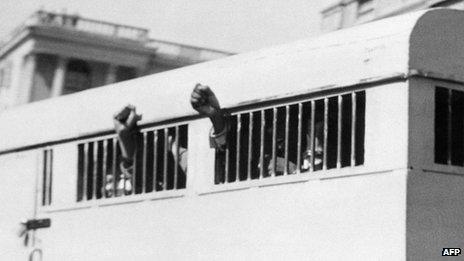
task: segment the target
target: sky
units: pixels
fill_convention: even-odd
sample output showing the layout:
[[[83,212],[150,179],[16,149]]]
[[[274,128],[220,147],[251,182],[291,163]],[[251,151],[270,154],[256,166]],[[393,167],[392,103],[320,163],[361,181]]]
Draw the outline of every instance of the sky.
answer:
[[[65,12],[69,14],[78,14],[83,17],[142,27],[149,29],[151,38],[165,40],[234,52],[245,52],[319,35],[320,23],[320,10],[338,0],[190,0],[70,0],[66,1],[52,0],[0,0],[0,39],[23,21],[32,13],[41,8],[47,11]]]

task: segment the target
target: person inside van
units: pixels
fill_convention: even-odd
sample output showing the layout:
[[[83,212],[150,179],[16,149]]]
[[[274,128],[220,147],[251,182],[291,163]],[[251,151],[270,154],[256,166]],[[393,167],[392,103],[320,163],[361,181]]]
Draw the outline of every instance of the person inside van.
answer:
[[[208,117],[212,123],[212,128],[210,132],[210,147],[221,151],[225,150],[228,140],[227,136],[231,129],[229,119],[224,111],[220,106],[218,99],[212,90],[207,86],[201,84],[197,84],[192,91],[190,101],[192,106],[200,115]],[[268,173],[276,173],[276,175],[282,175],[285,168],[284,152],[285,148],[285,142],[284,131],[277,131],[276,142],[276,160],[275,165],[272,160],[271,151],[265,151],[264,159],[265,171]],[[315,123],[315,157],[314,159],[315,169],[320,169],[322,165],[322,124],[320,120]],[[311,150],[308,148],[304,151],[302,169],[303,171],[309,169],[311,154]],[[295,173],[297,167],[294,161],[290,159],[287,166],[288,173]],[[278,119],[277,129],[285,128],[283,123],[283,119]],[[272,126],[268,125],[266,131],[272,133]],[[261,166],[257,165],[255,166],[261,169]],[[254,155],[256,159],[258,155]],[[250,157],[253,155],[247,155]]]
[[[120,172],[115,191],[114,190],[115,175],[110,174],[105,176],[104,194],[110,198],[113,194],[120,195],[126,195],[130,194],[134,191],[139,194],[142,189],[141,176],[144,174],[139,170],[149,165],[153,166],[153,157],[148,157],[146,166],[143,166],[143,161],[141,156],[143,153],[143,139],[137,123],[141,119],[141,115],[137,114],[135,106],[131,105],[127,105],[115,114],[113,120],[116,133],[121,154],[120,161]],[[174,171],[174,152],[177,147],[174,134],[169,133],[168,139],[167,170],[168,176],[166,181],[162,181],[161,168],[157,172],[150,175],[157,176],[157,182],[152,191],[158,191],[163,190],[163,184],[169,188],[173,185]],[[188,152],[186,148],[179,146],[179,155],[177,167],[178,169],[178,175],[177,188],[185,188],[187,168],[187,162]],[[157,154],[158,162],[164,162],[163,153]],[[132,184],[133,180],[140,180],[136,183],[135,191]],[[160,139],[159,144],[163,144],[163,137],[159,137]],[[167,184],[162,183],[167,182]]]
[[[141,136],[137,123],[142,117],[136,113],[136,107],[129,105],[116,113],[114,117],[114,124],[118,139],[121,152],[121,173],[117,187],[116,194],[130,194],[132,190],[132,175],[134,175],[134,166],[138,163],[133,161],[136,151],[141,151]],[[224,152],[228,141],[228,134],[231,130],[229,118],[221,107],[217,98],[213,91],[207,86],[201,84],[197,84],[192,91],[190,99],[191,106],[201,115],[209,118],[212,124],[212,127],[209,134],[210,147],[216,149],[220,152]],[[273,173],[280,175],[284,174],[285,164],[284,156],[285,142],[284,131],[277,131],[276,142],[276,160],[275,165],[272,159],[271,151],[266,150],[264,157],[264,166],[266,175]],[[314,169],[321,169],[322,163],[322,121],[316,121],[315,126],[315,146]],[[187,157],[188,153],[185,148],[179,147],[179,169],[185,186],[186,175],[187,171]],[[301,171],[308,170],[311,158],[310,148],[303,150]],[[293,159],[289,158],[287,168],[288,173],[295,173],[297,167]],[[175,145],[169,141],[169,157],[172,158],[172,152]],[[277,128],[281,130],[284,125],[282,119],[278,119]],[[113,183],[114,176],[107,177],[107,184]],[[265,132],[272,132],[272,127],[268,126]],[[255,164],[254,168],[257,169],[261,168],[260,164]],[[156,190],[160,190],[162,184],[158,184]],[[112,187],[108,184],[108,192]],[[170,141],[175,140],[170,135]],[[254,158],[258,157],[254,154]]]

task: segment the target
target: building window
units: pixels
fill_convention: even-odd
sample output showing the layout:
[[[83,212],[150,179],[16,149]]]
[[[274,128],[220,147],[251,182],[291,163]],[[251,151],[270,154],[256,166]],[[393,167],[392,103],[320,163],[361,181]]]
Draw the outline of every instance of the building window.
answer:
[[[89,64],[87,62],[80,60],[70,60],[67,66],[63,94],[68,94],[76,92],[85,90],[91,87],[91,72]]]
[[[12,65],[9,61],[2,66],[0,68],[0,90],[4,90],[9,88],[11,84],[11,73]]]
[[[374,0],[359,0],[358,2],[358,6],[357,13],[358,17],[363,16],[364,16],[371,13],[374,9]]]
[[[118,66],[116,73],[116,82],[118,82],[128,80],[135,78],[136,78],[136,69],[133,67],[122,66]]]
[[[227,145],[225,150],[216,149],[216,169],[215,184],[217,184],[288,175],[331,169],[357,166],[364,163],[365,95],[365,91],[361,91],[302,102],[234,114],[229,119],[229,129]]]
[[[442,164],[460,166],[464,166],[464,92],[440,87],[436,87],[435,94],[435,163]]]
[[[43,161],[42,180],[42,206],[46,206],[51,205],[52,201],[52,189],[53,167],[53,150],[51,149],[44,149],[43,152],[42,163]]]
[[[132,168],[129,172],[121,164],[121,154],[117,138],[102,139],[78,144],[78,158],[77,201],[118,197],[130,195],[182,189],[186,187],[188,136],[188,126],[184,124],[172,127],[160,128],[152,130],[144,130],[138,138],[138,148]]]

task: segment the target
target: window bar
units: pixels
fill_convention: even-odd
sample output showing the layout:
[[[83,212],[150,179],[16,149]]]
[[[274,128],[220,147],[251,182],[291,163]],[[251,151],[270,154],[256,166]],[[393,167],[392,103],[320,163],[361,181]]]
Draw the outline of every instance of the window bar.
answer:
[[[338,114],[337,133],[337,162],[336,166],[337,168],[341,168],[341,149],[342,144],[341,140],[342,128],[342,104],[343,106],[342,95],[338,96]]]
[[[132,188],[130,193],[133,195],[135,195],[136,180],[137,166],[138,150],[136,149],[134,154],[133,157],[133,164],[132,169],[133,167],[133,171],[134,172],[130,173],[131,182],[131,186]],[[126,184],[126,183],[124,180],[124,188]]]
[[[229,145],[229,141],[226,145],[225,152],[225,179],[224,177],[225,183],[228,183],[229,181],[229,166],[230,162],[229,161],[230,152]]]
[[[355,165],[355,147],[356,139],[355,141],[356,123],[356,94],[354,91],[352,94],[352,115],[351,120],[352,118],[351,125],[351,159],[350,164],[353,168]]]
[[[51,149],[49,149],[49,153],[48,176],[48,205],[50,205],[52,201],[52,188],[53,170],[53,150]]]
[[[241,114],[238,114],[237,117],[237,125],[236,150],[236,175],[235,179],[236,181],[239,180],[240,164],[240,142],[241,124]]]
[[[302,119],[303,105],[304,104],[300,103],[298,105],[298,126],[297,149],[297,166],[296,171],[299,175],[300,172],[301,166],[301,157],[302,135]]]
[[[314,171],[315,155],[315,101],[313,100],[311,100],[311,105],[310,132],[310,161],[309,170],[310,172]]]
[[[43,166],[42,175],[43,173],[42,180],[42,205],[43,207],[46,203],[46,194],[45,196],[46,188],[46,184],[47,184],[46,180],[47,174],[46,176],[47,170],[47,150],[44,150],[42,156],[42,163],[43,161],[42,168]]]
[[[45,182],[46,180],[45,187],[45,205],[48,205],[49,203],[49,199],[50,193],[49,195],[50,183],[50,156],[51,150],[49,149],[44,150],[46,151],[45,158],[46,156],[45,163],[46,161],[45,176]]]
[[[164,139],[163,164],[163,190],[167,190],[167,185],[168,163],[168,151],[169,141],[168,143],[169,135],[168,130],[166,127],[164,130]]]
[[[98,141],[96,141],[94,142],[93,151],[93,166],[92,187],[92,199],[96,199],[97,193],[97,188],[96,190],[97,185],[98,159]]]
[[[42,204],[43,206],[47,205],[48,199],[48,194],[47,196],[48,188],[48,151],[46,148],[43,152],[43,176],[42,195]]]
[[[452,93],[453,95],[452,89],[448,89],[447,110],[447,164],[450,165],[452,164],[452,116]]]
[[[84,164],[83,183],[83,198],[84,200],[88,200],[87,186],[88,180],[88,171],[89,161],[88,157],[89,143],[84,143]]]
[[[112,164],[113,182],[113,196],[116,197],[117,193],[117,146],[118,146],[117,142],[117,138],[112,138],[112,160]]]
[[[323,138],[324,142],[323,147],[323,170],[327,170],[327,150],[328,132],[328,98],[324,98],[324,121]]]
[[[154,133],[153,140],[153,192],[156,192],[157,183],[158,161],[158,130],[154,130],[153,133]]]
[[[177,189],[177,185],[179,160],[179,126],[175,126],[175,139],[174,164],[174,176],[173,189]]]
[[[107,158],[108,140],[106,139],[104,140],[103,141],[103,157],[102,176],[102,189],[101,187],[102,194],[102,198],[106,198],[106,186],[107,178],[106,180],[107,170]]]
[[[250,112],[249,115],[249,120],[248,139],[248,148],[247,167],[247,180],[250,180],[251,178],[251,169],[252,161],[251,163],[252,155],[252,144],[253,122],[253,112]]]
[[[50,149],[48,149],[48,154],[47,152],[48,157],[47,166],[47,202],[48,206],[50,203],[50,199],[51,193],[50,194],[51,186],[51,174],[52,156],[52,150]]]
[[[285,110],[286,114],[285,115],[285,143],[284,162],[285,163],[284,170],[284,175],[287,175],[288,173],[289,162],[288,161],[288,150],[289,132],[289,124],[290,110],[289,105],[286,105]]]
[[[147,165],[147,132],[143,132],[143,158],[142,177],[142,193],[145,193],[146,189],[146,185]]]
[[[277,108],[274,107],[273,110],[273,117],[272,136],[272,159],[270,164],[272,164],[271,168],[272,170],[271,175],[274,176],[275,176],[276,172],[276,168],[275,170],[276,164],[276,142],[277,136],[276,132],[277,128],[276,129],[277,121]],[[263,167],[265,167],[264,165]]]
[[[263,178],[264,172],[264,147],[265,129],[266,131],[265,124],[265,111],[263,110],[261,110],[261,116],[260,143],[260,162],[259,164],[260,168],[259,172],[260,171],[259,177],[262,178]]]

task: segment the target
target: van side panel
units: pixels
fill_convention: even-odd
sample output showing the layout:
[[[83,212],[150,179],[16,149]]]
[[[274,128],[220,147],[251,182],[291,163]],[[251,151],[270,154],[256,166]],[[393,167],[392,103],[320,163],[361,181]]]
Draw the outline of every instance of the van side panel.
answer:
[[[401,170],[388,172],[322,180],[313,180],[297,183],[245,189],[238,191],[196,195],[183,198],[152,200],[129,204],[47,213],[53,223],[51,228],[39,231],[43,243],[45,260],[63,260],[66,251],[66,260],[216,260],[224,259],[251,260],[287,259],[292,260],[405,260],[405,226],[406,172]]]
[[[18,232],[21,228],[20,224],[21,220],[33,218],[35,202],[36,175],[39,171],[38,158],[40,155],[35,151],[29,151],[20,153],[10,154],[0,156],[0,166],[1,186],[0,190],[1,202],[0,227],[0,260],[26,260],[28,249],[24,244],[24,237],[18,237]]]
[[[464,228],[463,224],[464,216],[464,176],[456,174],[449,174],[433,172],[427,172],[420,170],[410,171],[408,178],[407,213],[407,252],[408,260],[439,260],[442,256],[442,248],[463,248],[464,236]],[[458,260],[452,258],[449,260]]]

